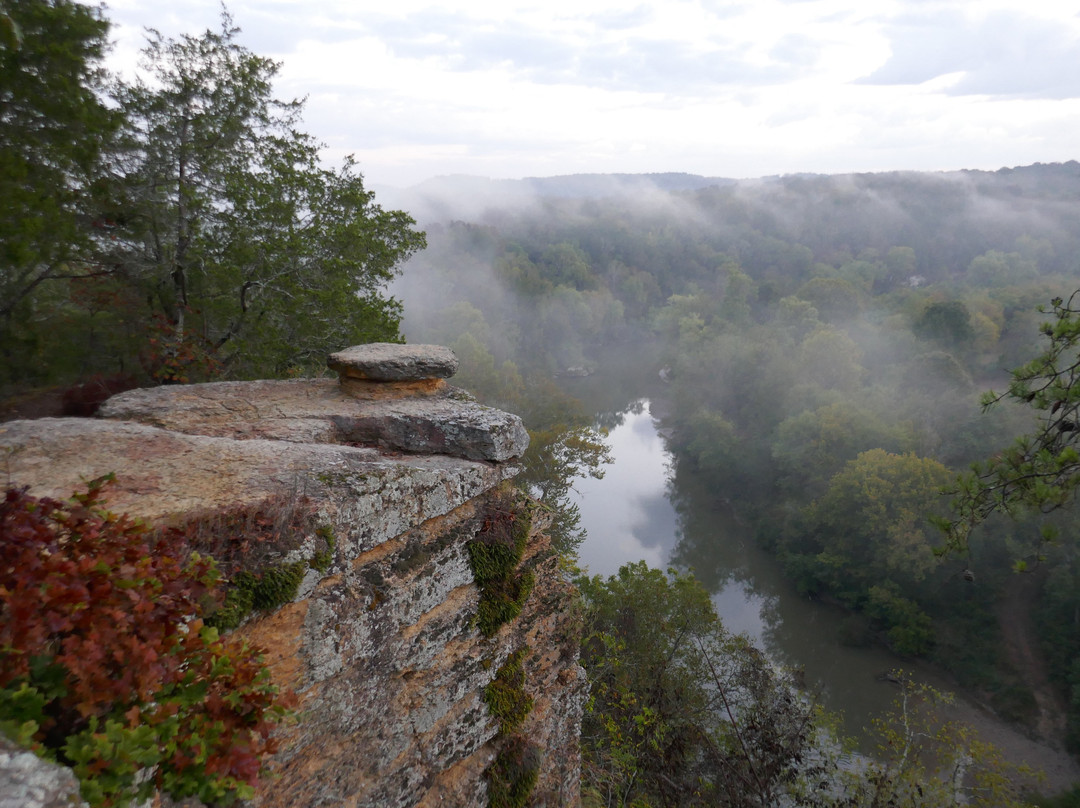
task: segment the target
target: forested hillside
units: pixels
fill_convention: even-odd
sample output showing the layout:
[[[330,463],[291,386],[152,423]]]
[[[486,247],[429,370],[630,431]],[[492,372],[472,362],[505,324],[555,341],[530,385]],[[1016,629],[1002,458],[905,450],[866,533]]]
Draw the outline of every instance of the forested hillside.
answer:
[[[400,339],[447,344],[462,361],[455,383],[525,418],[533,439],[520,480],[551,512],[554,543],[569,556],[582,535],[568,489],[575,475],[602,474],[606,453],[600,429],[615,413],[584,409],[561,380],[595,374],[613,391],[661,378],[675,477],[699,477],[745,521],[803,594],[845,608],[844,641],[934,661],[1007,718],[1080,752],[1080,524],[1070,503],[1080,472],[1077,344],[1080,340],[1080,163],[930,174],[793,175],[744,181],[679,174],[566,176],[515,181],[445,178],[393,196],[395,211],[378,205],[352,160],[327,168],[318,142],[302,129],[303,104],[273,95],[279,64],[248,51],[227,12],[216,29],[173,39],[149,31],[140,77],[125,82],[101,69],[109,28],[104,10],[62,0],[16,0],[0,6],[0,400],[68,388],[69,413],[86,414],[107,394],[126,387],[221,378],[283,377],[321,371],[326,353],[354,343]],[[813,793],[801,805],[871,805],[922,794],[923,772],[843,768],[814,737],[818,718],[790,678],[725,631],[692,580],[636,566],[616,581],[582,580],[588,636],[583,653],[600,705],[586,722],[586,797],[683,805],[691,792],[701,803],[764,804],[828,771],[837,793]],[[742,694],[756,724],[783,730],[749,742],[715,699],[726,687]],[[658,713],[625,695],[655,672]],[[748,791],[745,784],[764,760],[776,765]],[[698,644],[670,647],[672,625]],[[944,786],[938,804],[956,804],[961,790]],[[919,734],[908,723],[893,752]],[[846,803],[838,795],[847,773],[854,776]]]
[[[1080,163],[979,172],[784,177],[671,192],[592,177],[593,197],[582,193],[587,177],[517,198],[486,210],[473,197],[470,220],[428,224],[430,248],[407,264],[402,286],[409,339],[450,343],[463,359],[462,382],[506,407],[537,406],[526,380],[593,371],[626,385],[626,367],[665,375],[677,475],[702,475],[753,524],[759,541],[776,555],[803,592],[850,608],[846,642],[883,642],[901,654],[928,657],[950,669],[963,685],[986,695],[1004,716],[1034,724],[1054,706],[1069,703],[1069,739],[1075,750],[1080,739],[1080,636],[1074,513],[1067,509],[1015,520],[991,516],[959,551],[945,552],[946,537],[929,519],[950,516],[949,497],[941,495],[971,463],[992,456],[1034,425],[1032,412],[1005,401],[982,413],[980,392],[1007,388],[1010,370],[1029,361],[1045,348],[1040,308],[1080,287]],[[1004,603],[1043,653],[1059,700],[1048,704],[1003,641],[999,617]],[[1054,543],[1043,540],[1047,523],[1057,531]]]

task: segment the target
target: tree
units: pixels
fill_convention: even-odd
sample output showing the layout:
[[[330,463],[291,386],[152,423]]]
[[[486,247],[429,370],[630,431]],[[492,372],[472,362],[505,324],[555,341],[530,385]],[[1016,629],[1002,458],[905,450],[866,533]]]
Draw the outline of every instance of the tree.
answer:
[[[970,321],[970,313],[965,305],[959,301],[937,301],[929,304],[914,322],[912,330],[919,337],[936,342],[946,348],[961,346],[971,341],[974,336]]]
[[[616,576],[579,580],[585,605],[586,625],[581,659],[592,684],[592,700],[582,728],[585,802],[610,805],[679,805],[770,806],[778,804],[799,777],[813,777],[817,766],[805,758],[816,730],[814,707],[796,692],[792,678],[776,668],[744,638],[725,631],[703,587],[689,575],[651,569],[641,562],[622,567]]]
[[[926,591],[926,584],[940,563],[935,553],[938,537],[926,515],[934,512],[942,487],[948,483],[951,474],[940,462],[910,454],[892,454],[878,448],[861,453],[830,480],[826,493],[806,509],[800,538],[790,542],[789,568],[802,578],[801,585],[807,589],[824,588],[850,608],[861,608],[881,623],[891,645],[903,654],[921,654],[929,650],[933,641],[932,628],[916,599]]]
[[[883,417],[877,410],[861,406],[850,400],[842,400],[811,410],[805,410],[788,418],[776,428],[772,445],[772,454],[786,483],[793,490],[807,491],[816,495],[823,493],[833,475],[861,452],[877,447],[892,451],[902,450],[910,440],[901,426]]]
[[[942,717],[940,708],[953,702],[952,696],[926,685],[914,683],[899,670],[892,673],[899,685],[900,691],[890,712],[874,721],[871,729],[878,748],[873,759],[855,759],[837,767],[830,787],[833,793],[820,799],[819,805],[831,808],[877,808],[885,806],[916,808],[955,808],[959,806],[976,806],[982,808],[1026,808],[1031,805],[1024,797],[1038,779],[1029,766],[1009,763],[998,748],[980,739],[972,728]]]
[[[861,293],[850,281],[839,278],[828,278],[818,277],[810,280],[798,290],[797,297],[809,302],[816,308],[822,320],[831,323],[843,323],[855,317],[861,309]]]
[[[572,500],[570,492],[576,478],[586,476],[601,479],[604,475],[603,466],[612,461],[605,433],[590,425],[578,402],[564,393],[547,378],[529,377],[527,386],[521,390],[522,397],[517,406],[511,405],[511,409],[520,415],[529,430],[530,444],[522,459],[523,469],[516,483],[552,513],[552,522],[548,530],[556,547],[565,557],[574,556],[585,535],[580,525],[580,509]]]
[[[878,745],[873,759],[849,752],[850,744],[834,733],[835,719],[819,711],[799,689],[798,679],[774,666],[746,638],[726,633],[704,589],[692,576],[671,571],[666,574],[641,562],[622,567],[616,576],[579,579],[586,613],[581,660],[590,678],[592,700],[582,723],[583,803],[587,806],[804,806],[815,808],[951,808],[962,805],[1023,807],[1023,793],[1034,785],[1034,773],[1026,766],[1009,764],[997,748],[981,740],[972,729],[942,717],[939,707],[951,703],[951,696],[914,682],[898,670],[892,674],[900,689],[893,709],[873,722],[871,739]]]
[[[279,374],[293,367],[320,366],[327,349],[359,342],[398,339],[399,304],[382,296],[381,287],[394,276],[396,264],[424,245],[423,234],[412,230],[413,220],[401,211],[382,211],[349,158],[338,171],[322,167],[318,155],[320,144],[299,129],[302,102],[280,102],[271,96],[271,83],[280,65],[250,52],[236,41],[239,31],[224,12],[221,31],[170,39],[150,30],[144,65],[151,80],[118,89],[117,99],[126,118],[126,146],[116,166],[121,179],[113,217],[119,226],[105,256],[127,283],[135,285],[167,324],[158,374],[165,380],[180,380],[184,374],[166,361],[193,344],[218,359],[232,375]]]
[[[5,36],[0,41],[0,358],[7,380],[32,373],[37,336],[26,326],[34,309],[34,296],[47,281],[95,272],[86,262],[92,230],[90,197],[100,173],[102,152],[118,125],[118,116],[100,100],[103,75],[100,63],[107,45],[108,24],[100,10],[64,0],[9,0],[2,6]]]
[[[1012,372],[1012,379],[1004,393],[988,392],[981,398],[984,411],[1004,401],[1019,403],[1034,409],[1037,421],[1034,430],[1018,438],[1012,445],[984,461],[974,464],[970,472],[958,478],[953,489],[953,518],[939,520],[939,525],[946,533],[949,549],[966,553],[971,530],[994,513],[1014,515],[1024,511],[1049,512],[1071,503],[1080,482],[1080,453],[1076,447],[1080,436],[1080,290],[1066,300],[1056,296],[1051,302],[1053,319],[1042,324],[1041,331],[1049,343],[1044,351],[1029,362]],[[1048,531],[1044,538],[1053,538]]]

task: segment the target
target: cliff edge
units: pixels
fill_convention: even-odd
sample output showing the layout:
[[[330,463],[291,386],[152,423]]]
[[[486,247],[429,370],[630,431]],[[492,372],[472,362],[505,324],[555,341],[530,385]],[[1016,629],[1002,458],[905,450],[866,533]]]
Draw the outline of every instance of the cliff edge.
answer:
[[[282,748],[253,803],[258,806],[408,806],[489,804],[495,759],[514,747],[535,781],[529,805],[572,806],[579,802],[579,728],[588,688],[578,662],[579,628],[573,589],[565,580],[536,508],[506,486],[529,439],[518,417],[482,406],[445,381],[457,368],[452,352],[436,346],[377,345],[352,348],[330,357],[341,378],[217,383],[129,391],[109,399],[96,419],[43,419],[0,424],[0,447],[9,485],[28,486],[31,494],[65,499],[89,480],[114,472],[107,506],[157,524],[181,527],[197,551],[213,553],[227,576],[288,571],[280,604],[237,613],[235,635],[262,647],[275,682],[299,695],[298,720],[282,729]],[[508,513],[522,534],[523,550],[514,573],[519,596],[504,622],[490,620],[489,596],[477,586],[476,551]],[[512,737],[485,699],[485,688],[518,663],[524,672],[524,695],[534,707]],[[18,782],[0,754],[0,795]],[[260,525],[258,540],[244,534],[244,526]]]

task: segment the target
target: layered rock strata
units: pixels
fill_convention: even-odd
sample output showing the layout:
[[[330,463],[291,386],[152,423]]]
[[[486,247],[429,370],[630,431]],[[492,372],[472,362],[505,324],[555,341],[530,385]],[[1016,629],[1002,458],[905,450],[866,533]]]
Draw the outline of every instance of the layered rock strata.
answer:
[[[300,695],[300,720],[283,730],[283,748],[274,761],[275,774],[253,802],[261,806],[338,806],[485,805],[488,769],[503,743],[482,693],[511,653],[527,647],[525,689],[536,705],[522,730],[542,752],[533,805],[576,805],[580,758],[576,739],[587,688],[579,665],[574,596],[538,523],[533,525],[521,564],[535,575],[535,585],[519,617],[485,638],[474,625],[479,601],[467,547],[482,529],[493,499],[506,497],[499,485],[514,475],[528,438],[518,418],[480,405],[443,381],[457,368],[451,352],[432,346],[382,346],[351,348],[332,359],[342,379],[222,383],[130,391],[107,401],[100,419],[44,419],[0,424],[0,444],[11,484],[29,486],[33,494],[65,498],[89,479],[115,472],[108,507],[159,523],[212,522],[215,514],[270,507],[303,507],[309,527],[268,546],[221,560],[227,574],[316,558],[332,536],[333,559],[307,569],[294,599],[274,611],[250,616],[236,632],[264,649],[275,681]]]

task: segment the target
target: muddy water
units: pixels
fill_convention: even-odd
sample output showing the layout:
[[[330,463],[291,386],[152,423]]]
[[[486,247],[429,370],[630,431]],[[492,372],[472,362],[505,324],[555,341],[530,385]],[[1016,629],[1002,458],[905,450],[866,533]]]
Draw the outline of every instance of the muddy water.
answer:
[[[896,695],[894,687],[879,678],[882,673],[901,667],[911,671],[913,666],[880,649],[853,648],[841,644],[838,638],[844,615],[840,610],[800,596],[781,575],[777,564],[753,543],[750,533],[717,498],[694,479],[673,480],[670,456],[646,400],[638,402],[612,420],[622,421],[608,433],[614,461],[601,481],[585,478],[574,482],[587,538],[580,550],[580,562],[591,574],[610,575],[627,562],[643,560],[656,567],[674,566],[692,571],[707,588],[726,627],[745,634],[781,664],[804,669],[807,683],[828,709],[842,714],[845,731],[858,738],[872,717],[886,710]],[[1048,771],[1047,790],[1061,790],[1080,777],[1080,771],[1067,756],[1024,738],[977,705],[961,700],[955,715],[976,726],[983,736],[1002,747],[1011,761],[1029,763]],[[950,684],[933,671],[919,667],[913,675],[947,691]]]

